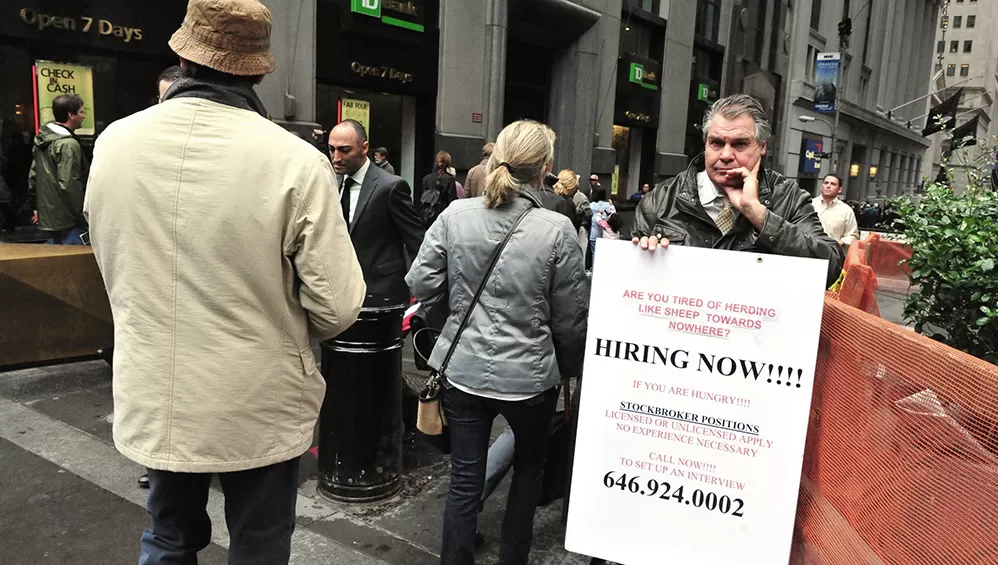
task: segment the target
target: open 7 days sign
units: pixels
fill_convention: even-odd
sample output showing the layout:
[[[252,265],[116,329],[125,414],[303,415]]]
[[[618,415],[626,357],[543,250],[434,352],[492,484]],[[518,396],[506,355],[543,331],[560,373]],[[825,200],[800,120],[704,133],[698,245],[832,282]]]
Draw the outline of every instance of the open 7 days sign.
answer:
[[[416,0],[351,0],[351,12],[379,18],[382,23],[420,32],[424,32],[423,17],[423,2]]]

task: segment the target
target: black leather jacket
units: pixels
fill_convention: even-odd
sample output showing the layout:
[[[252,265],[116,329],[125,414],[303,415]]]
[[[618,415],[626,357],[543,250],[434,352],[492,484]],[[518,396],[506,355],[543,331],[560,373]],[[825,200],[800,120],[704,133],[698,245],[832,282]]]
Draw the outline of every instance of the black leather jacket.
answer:
[[[793,181],[774,171],[760,168],[760,201],[768,210],[763,230],[757,230],[744,216],[738,215],[734,229],[723,236],[700,203],[696,174],[704,169],[704,158],[702,154],[693,160],[687,170],[670,181],[663,182],[642,199],[636,211],[632,237],[656,235],[668,238],[669,244],[815,258],[828,260],[827,286],[833,284],[840,275],[844,259],[844,253],[838,244],[825,234],[811,202],[811,196]]]

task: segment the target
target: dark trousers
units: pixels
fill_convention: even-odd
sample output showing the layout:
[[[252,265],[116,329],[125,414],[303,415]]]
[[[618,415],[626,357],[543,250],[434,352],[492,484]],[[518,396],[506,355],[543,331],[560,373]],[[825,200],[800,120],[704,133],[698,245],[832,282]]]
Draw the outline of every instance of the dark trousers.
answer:
[[[499,565],[526,565],[532,541],[534,513],[540,496],[550,423],[555,411],[557,400],[557,389],[552,389],[532,399],[513,402],[494,400],[469,394],[450,387],[444,392],[443,403],[451,440],[451,485],[445,508],[441,565],[474,565],[474,544],[479,509],[485,481],[488,448],[493,421],[500,414],[507,420],[516,438],[511,488],[507,500],[500,541]]]
[[[291,537],[294,530],[299,458],[252,470],[218,474],[224,495],[226,524],[230,535],[228,565],[285,565],[289,562]],[[147,507],[152,526],[142,534],[139,565],[197,565],[197,552],[207,547],[211,540],[211,524],[206,508],[213,473],[178,473],[148,469],[150,489]]]

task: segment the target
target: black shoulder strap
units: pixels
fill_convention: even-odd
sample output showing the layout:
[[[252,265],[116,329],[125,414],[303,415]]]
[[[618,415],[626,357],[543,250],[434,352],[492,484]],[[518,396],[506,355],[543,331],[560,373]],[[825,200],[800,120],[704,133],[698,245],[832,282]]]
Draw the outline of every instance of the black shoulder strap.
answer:
[[[472,313],[480,299],[482,294],[503,250],[511,238],[513,233],[521,222],[534,207],[538,205],[535,198],[527,198],[530,204],[516,219],[502,241],[497,245],[490,258],[489,264],[475,294],[453,339],[449,349],[439,369],[438,373],[443,374],[450,360],[456,349],[457,344],[470,319]]]

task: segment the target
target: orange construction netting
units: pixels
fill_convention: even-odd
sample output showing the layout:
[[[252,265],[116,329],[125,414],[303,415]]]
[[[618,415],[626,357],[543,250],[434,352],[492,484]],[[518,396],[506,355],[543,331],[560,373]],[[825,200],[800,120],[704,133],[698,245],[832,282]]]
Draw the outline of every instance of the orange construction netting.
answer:
[[[878,318],[874,291],[879,273],[869,260],[883,241],[854,242],[844,280],[826,296],[810,422],[801,483],[792,565],[998,565],[998,367]],[[903,275],[895,259],[905,246],[890,244],[882,254],[881,268]]]

